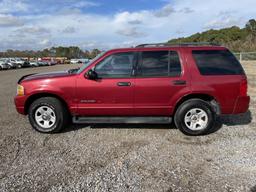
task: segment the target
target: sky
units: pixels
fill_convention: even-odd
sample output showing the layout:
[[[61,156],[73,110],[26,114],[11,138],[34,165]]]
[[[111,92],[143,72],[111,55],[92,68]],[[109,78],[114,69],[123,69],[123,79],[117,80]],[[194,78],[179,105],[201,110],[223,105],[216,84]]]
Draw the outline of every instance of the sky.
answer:
[[[0,50],[12,49],[21,50],[39,50],[55,46],[79,46],[80,48],[89,50],[96,48],[103,50],[119,47],[128,47],[137,45],[143,43],[150,43],[165,42],[173,38],[188,36],[192,34],[210,29],[218,29],[226,27],[236,26],[243,27],[248,20],[256,17],[256,0],[250,0],[237,1],[231,0],[126,0],[0,0]]]

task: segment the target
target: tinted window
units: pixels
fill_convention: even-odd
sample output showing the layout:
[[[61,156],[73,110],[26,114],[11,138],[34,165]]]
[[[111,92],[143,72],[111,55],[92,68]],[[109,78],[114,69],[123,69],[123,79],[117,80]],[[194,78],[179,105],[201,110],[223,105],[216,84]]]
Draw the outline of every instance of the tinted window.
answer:
[[[181,70],[181,66],[179,56],[177,53],[178,52],[172,51],[170,51],[170,63],[169,72],[169,76],[180,76],[181,72],[182,68]]]
[[[202,75],[233,75],[244,74],[244,72],[239,62],[232,53],[231,53],[227,50],[209,50],[201,51],[197,50],[192,52],[199,70]]]
[[[97,73],[99,77],[130,77],[132,72],[134,60],[135,58],[135,54],[131,52],[127,53],[120,53],[111,55],[107,57],[102,61],[98,64],[96,65],[95,70]]]
[[[139,75],[144,76],[154,77],[169,76],[179,76],[181,72],[181,67],[179,57],[177,53],[173,51],[169,52],[170,51],[144,51],[146,52],[142,52],[142,53],[139,70]]]

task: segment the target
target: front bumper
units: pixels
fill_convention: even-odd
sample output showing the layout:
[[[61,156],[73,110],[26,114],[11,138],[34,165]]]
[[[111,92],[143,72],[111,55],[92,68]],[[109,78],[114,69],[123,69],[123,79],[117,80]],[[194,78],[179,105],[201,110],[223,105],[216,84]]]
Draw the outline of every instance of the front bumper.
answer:
[[[233,114],[245,113],[249,109],[250,97],[248,96],[241,96],[237,98],[236,104],[233,111]]]
[[[26,97],[27,96],[15,96],[14,101],[16,108],[17,112],[21,114],[26,115],[25,107]]]

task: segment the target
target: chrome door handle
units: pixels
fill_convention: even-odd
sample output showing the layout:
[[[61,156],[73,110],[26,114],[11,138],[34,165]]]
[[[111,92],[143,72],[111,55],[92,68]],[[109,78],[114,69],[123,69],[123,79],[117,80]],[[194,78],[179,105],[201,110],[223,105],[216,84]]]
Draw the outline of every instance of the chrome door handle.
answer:
[[[176,80],[172,81],[173,85],[186,85],[186,81],[184,80]]]
[[[131,86],[131,83],[129,82],[118,82],[117,85],[120,86]]]

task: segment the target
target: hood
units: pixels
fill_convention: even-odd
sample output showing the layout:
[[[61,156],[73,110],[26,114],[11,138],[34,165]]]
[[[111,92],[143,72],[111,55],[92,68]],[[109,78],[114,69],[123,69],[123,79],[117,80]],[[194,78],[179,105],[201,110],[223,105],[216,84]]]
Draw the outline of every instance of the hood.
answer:
[[[75,74],[71,74],[67,72],[69,71],[59,71],[55,72],[43,73],[32,74],[26,75],[22,77],[18,80],[18,84],[19,83],[23,81],[35,80],[40,79],[52,78],[61,77],[72,76]]]

